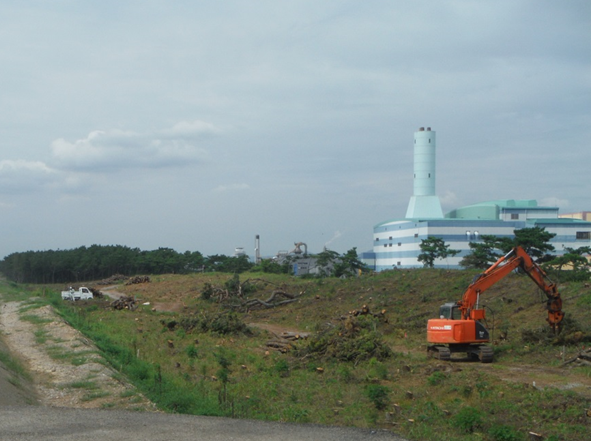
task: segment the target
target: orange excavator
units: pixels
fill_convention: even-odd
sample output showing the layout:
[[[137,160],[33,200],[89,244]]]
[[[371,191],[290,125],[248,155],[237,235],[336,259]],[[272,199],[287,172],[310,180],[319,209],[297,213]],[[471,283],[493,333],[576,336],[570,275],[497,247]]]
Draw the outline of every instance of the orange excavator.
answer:
[[[520,269],[530,277],[547,296],[548,323],[556,333],[560,331],[564,314],[562,310],[562,300],[555,283],[551,281],[539,265],[534,262],[524,249],[518,246],[514,248],[507,254],[499,259],[483,273],[477,275],[465,292],[461,301],[454,303],[447,303],[441,306],[438,319],[429,319],[427,328],[428,351],[430,355],[441,360],[450,360],[453,353],[466,353],[470,359],[478,359],[485,364],[493,361],[493,348],[487,344],[490,338],[488,331],[483,323],[485,319],[485,310],[479,306],[481,294],[516,269]]]

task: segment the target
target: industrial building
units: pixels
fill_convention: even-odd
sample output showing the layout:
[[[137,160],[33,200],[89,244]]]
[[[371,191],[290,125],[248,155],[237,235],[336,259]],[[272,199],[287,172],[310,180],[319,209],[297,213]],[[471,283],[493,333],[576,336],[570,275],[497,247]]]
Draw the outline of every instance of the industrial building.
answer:
[[[443,239],[451,249],[461,251],[456,256],[435,261],[435,267],[444,268],[460,268],[459,262],[470,252],[469,243],[478,241],[482,235],[493,235],[501,237],[514,237],[514,230],[525,228],[542,227],[547,231],[556,235],[551,241],[557,255],[561,254],[565,248],[578,248],[584,246],[591,246],[591,220],[587,212],[559,215],[559,207],[540,207],[536,200],[501,200],[480,203],[455,209],[444,215],[435,189],[436,173],[436,131],[422,128],[414,134],[414,160],[413,193],[410,199],[405,218],[389,220],[375,225],[373,231],[373,251],[364,253],[360,257],[364,262],[377,271],[399,268],[409,268],[422,267],[422,263],[418,261],[421,241],[431,236]]]

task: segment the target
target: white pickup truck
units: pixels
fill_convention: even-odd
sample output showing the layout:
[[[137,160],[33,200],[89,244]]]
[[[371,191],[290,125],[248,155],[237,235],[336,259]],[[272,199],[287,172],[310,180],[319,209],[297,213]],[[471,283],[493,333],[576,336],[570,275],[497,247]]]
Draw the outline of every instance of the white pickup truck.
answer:
[[[74,290],[71,286],[68,291],[62,291],[61,294],[63,300],[70,300],[74,301],[83,300],[93,299],[93,294],[89,289],[85,287],[81,287],[77,290]]]

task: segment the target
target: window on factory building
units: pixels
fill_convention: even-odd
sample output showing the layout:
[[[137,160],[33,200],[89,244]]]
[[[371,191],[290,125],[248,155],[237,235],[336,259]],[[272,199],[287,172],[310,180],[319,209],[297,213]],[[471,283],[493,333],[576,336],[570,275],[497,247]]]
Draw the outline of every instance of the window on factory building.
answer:
[[[519,214],[517,213],[511,213],[511,220],[515,220],[519,219]]]
[[[576,239],[581,240],[587,240],[591,239],[591,232],[576,232]]]
[[[401,263],[399,260],[397,263],[397,266],[400,266],[401,264]]]
[[[378,242],[379,240],[380,239],[376,237],[375,241]]]
[[[389,247],[392,247],[392,243],[391,244],[390,242]]]
[[[415,233],[414,236],[416,238],[418,238],[418,233]]]
[[[392,236],[389,236],[389,240],[392,240]]]
[[[401,246],[401,242],[398,242],[398,246]]]
[[[384,247],[387,247],[387,244],[384,244]]]

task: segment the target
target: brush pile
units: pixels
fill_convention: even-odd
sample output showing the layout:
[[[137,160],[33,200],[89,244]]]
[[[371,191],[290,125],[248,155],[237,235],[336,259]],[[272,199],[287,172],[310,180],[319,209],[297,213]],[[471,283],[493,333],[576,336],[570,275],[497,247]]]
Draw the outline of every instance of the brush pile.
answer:
[[[122,281],[127,279],[127,277],[123,275],[119,274],[115,274],[110,277],[97,282],[98,285],[111,285],[116,284]]]
[[[148,283],[151,281],[149,276],[136,276],[128,279],[125,284],[126,286],[135,284]]]
[[[562,366],[572,364],[575,366],[591,366],[591,348],[588,349],[584,350],[583,350],[575,357],[571,358],[571,359],[564,362]]]
[[[130,296],[123,296],[118,299],[111,302],[110,307],[116,310],[121,310],[125,309],[132,310],[130,311],[135,310],[137,306],[137,302],[134,297]]]
[[[298,333],[285,331],[278,334],[271,332],[273,334],[274,338],[266,342],[266,346],[273,349],[277,350],[280,352],[285,353],[293,349],[293,343],[299,340],[307,339],[310,333]]]
[[[100,298],[100,299],[104,298],[104,294],[99,290],[95,288],[90,287],[89,289],[92,293],[93,294],[93,298]]]

